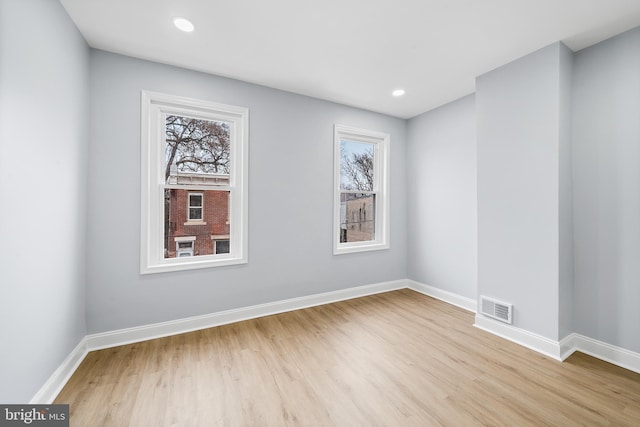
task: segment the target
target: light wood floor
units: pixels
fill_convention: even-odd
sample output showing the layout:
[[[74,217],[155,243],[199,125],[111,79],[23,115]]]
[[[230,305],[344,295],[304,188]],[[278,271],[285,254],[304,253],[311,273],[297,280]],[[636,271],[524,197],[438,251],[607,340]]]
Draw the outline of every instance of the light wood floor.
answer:
[[[70,404],[72,426],[383,426],[482,426],[640,426],[640,375],[578,353],[562,364],[473,327],[473,314],[409,290],[401,290],[199,331],[90,353],[55,401]]]

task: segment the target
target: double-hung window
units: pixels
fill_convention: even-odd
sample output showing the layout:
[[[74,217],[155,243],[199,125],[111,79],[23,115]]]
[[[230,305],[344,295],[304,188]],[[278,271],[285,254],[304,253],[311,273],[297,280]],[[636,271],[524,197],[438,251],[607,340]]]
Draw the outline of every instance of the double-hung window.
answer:
[[[335,125],[334,134],[334,202],[333,253],[338,254],[383,249],[389,248],[389,203],[388,198],[389,138],[388,134],[339,125]]]
[[[203,221],[203,193],[189,193],[188,219],[190,221]]]
[[[248,109],[152,92],[142,91],[141,142],[141,274],[247,263],[247,197]],[[220,236],[224,236],[228,244],[219,243]]]

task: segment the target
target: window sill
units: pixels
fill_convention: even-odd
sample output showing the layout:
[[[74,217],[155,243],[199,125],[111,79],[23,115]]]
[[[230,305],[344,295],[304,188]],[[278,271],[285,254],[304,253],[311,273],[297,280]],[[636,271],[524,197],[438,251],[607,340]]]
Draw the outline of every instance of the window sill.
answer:
[[[220,254],[216,255],[211,255],[177,258],[170,258],[175,261],[167,261],[157,264],[141,268],[140,274],[144,275],[148,274],[172,272],[183,271],[205,268],[230,266],[249,263],[246,258],[233,258],[229,256],[224,257],[225,256]],[[209,257],[216,257],[216,259],[212,259]],[[201,258],[206,257],[205,260]],[[188,260],[187,258],[192,258]]]
[[[188,221],[183,224],[185,226],[193,226],[206,225],[207,223],[203,221]]]
[[[333,254],[336,255],[364,252],[379,250],[389,249],[390,245],[387,243],[370,243],[363,243],[339,244],[339,246],[334,249]]]

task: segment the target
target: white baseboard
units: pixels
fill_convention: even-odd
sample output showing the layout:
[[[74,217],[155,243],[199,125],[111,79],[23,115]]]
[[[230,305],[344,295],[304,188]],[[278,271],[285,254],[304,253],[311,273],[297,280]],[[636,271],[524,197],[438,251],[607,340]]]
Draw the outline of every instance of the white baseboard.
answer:
[[[85,336],[66,358],[31,400],[29,404],[51,404],[84,359],[88,353],[88,350],[86,337]]]
[[[559,361],[562,361],[560,347],[560,343],[542,336],[523,329],[488,318],[480,314],[476,314],[474,326],[481,329],[521,345],[542,354]]]
[[[570,356],[574,351],[578,351],[629,370],[640,373],[640,354],[629,350],[606,343],[579,334],[573,333],[566,338],[566,347],[564,353],[566,356],[563,360]]]
[[[629,350],[606,343],[575,333],[569,335],[558,342],[516,327],[493,320],[477,314],[474,326],[531,349],[559,361],[564,361],[576,351],[584,353],[599,359],[629,370],[640,373],[640,354]]]
[[[31,400],[31,404],[48,404],[52,403],[89,351],[113,347],[183,333],[260,317],[371,295],[401,289],[407,288],[407,280],[398,280],[356,287],[253,306],[171,321],[95,334],[85,336]]]
[[[578,335],[574,333],[571,333],[559,342],[560,352],[560,358],[563,362],[577,350],[577,339]]]
[[[477,300],[469,298],[444,290],[434,287],[412,280],[407,280],[408,288],[426,295],[443,301],[475,313],[477,312]]]
[[[31,404],[51,404],[89,351],[96,350],[194,331],[255,318],[336,302],[406,288],[419,292],[475,313],[478,301],[411,280],[410,279],[385,282],[296,298],[171,321],[95,334],[85,336],[33,398]],[[576,334],[571,334],[560,342],[554,341],[522,329],[476,314],[474,326],[519,344],[557,360],[564,360],[576,350],[630,370],[640,373],[640,354]]]
[[[357,287],[257,305],[171,321],[95,334],[86,336],[89,351],[101,349],[138,342],[189,332],[260,317],[321,305],[365,296],[400,289],[407,288],[406,280],[398,280]]]

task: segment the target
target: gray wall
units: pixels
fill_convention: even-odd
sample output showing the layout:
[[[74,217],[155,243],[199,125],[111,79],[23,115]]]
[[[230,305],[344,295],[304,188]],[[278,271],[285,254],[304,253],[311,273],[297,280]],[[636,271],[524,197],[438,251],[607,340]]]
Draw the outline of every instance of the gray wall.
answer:
[[[246,83],[99,51],[91,51],[91,127],[89,173],[89,195],[87,320],[89,332],[94,333],[170,320],[407,277],[406,258],[405,121],[386,116]],[[250,111],[249,204],[249,265],[140,276],[139,271],[140,200],[140,93],[143,89],[248,107]],[[391,249],[365,253],[332,256],[333,160],[333,123],[337,123],[391,133]]]
[[[640,29],[636,29],[574,54],[559,43],[478,78],[477,113],[470,108],[474,97],[462,99],[409,120],[407,154],[408,220],[408,277],[467,297],[477,294],[467,273],[475,266],[461,254],[469,253],[470,238],[458,255],[451,248],[470,234],[459,234],[455,226],[464,227],[459,203],[470,200],[467,188],[458,184],[469,181],[474,169],[464,162],[478,155],[479,253],[479,293],[516,303],[516,326],[559,340],[574,332],[637,352],[640,351],[640,262],[640,62]],[[475,135],[468,129],[478,121],[479,147],[476,154]]]
[[[564,45],[556,43],[479,77],[476,82],[478,183],[478,293],[514,304],[514,325],[554,340],[559,337],[559,306],[560,172],[560,145],[568,141],[560,139],[560,112],[566,100],[561,99],[560,90]]]
[[[408,120],[407,170],[408,220],[408,277],[419,282],[470,298],[475,299],[477,294],[477,225],[476,174],[476,138],[475,97],[471,95]]]
[[[576,53],[573,93],[573,128],[574,227],[575,245],[574,267],[575,281],[575,328],[578,333],[640,353],[640,28],[639,28]]]
[[[49,377],[85,335],[85,236],[88,118],[88,91],[89,49],[58,1],[46,0],[0,0],[0,193],[3,199],[0,214],[0,288],[1,292],[0,325],[0,403],[24,403],[30,401]]]
[[[558,176],[559,180],[559,255],[558,334],[557,340],[561,340],[573,332],[573,230],[573,200],[571,124],[572,106],[573,52],[561,43],[559,50],[559,130]]]

